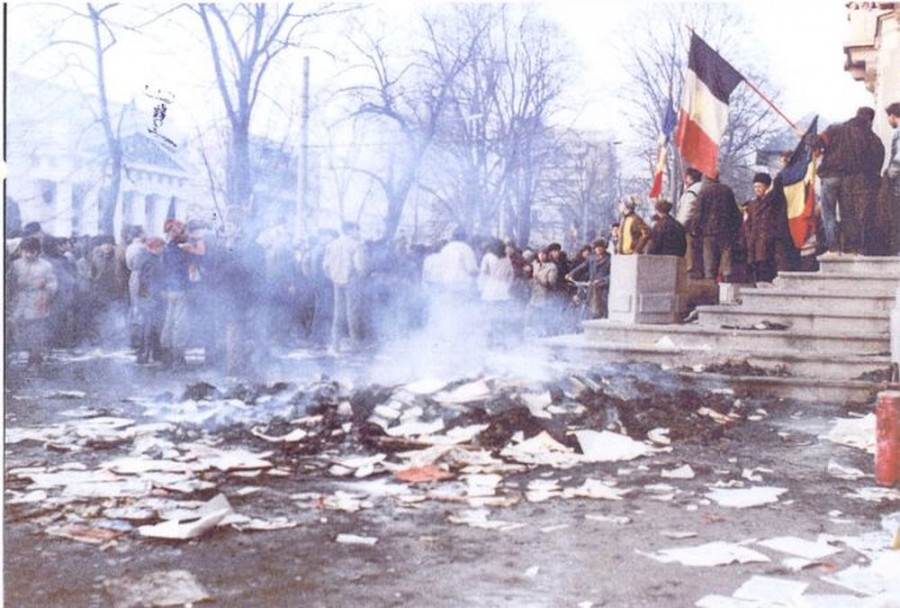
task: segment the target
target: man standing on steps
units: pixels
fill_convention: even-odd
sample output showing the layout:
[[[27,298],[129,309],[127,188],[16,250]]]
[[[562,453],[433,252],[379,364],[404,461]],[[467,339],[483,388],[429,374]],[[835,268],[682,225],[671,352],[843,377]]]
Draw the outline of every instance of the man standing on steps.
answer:
[[[821,182],[821,209],[829,252],[859,253],[863,251],[866,228],[865,221],[871,214],[869,209],[874,203],[879,175],[885,154],[884,146],[871,129],[875,114],[871,107],[860,107],[852,119],[830,126],[819,136],[819,147],[823,155],[817,172]],[[839,213],[841,222],[836,221]]]
[[[732,282],[732,254],[734,242],[743,220],[732,189],[719,181],[718,176],[708,176],[699,194],[695,233],[702,243],[704,279],[718,279],[720,275],[724,282]]]
[[[701,239],[694,239],[697,210],[697,202],[702,185],[702,173],[695,168],[689,167],[685,170],[683,179],[686,189],[679,198],[675,218],[684,228],[686,232],[686,271],[691,278],[703,278],[702,260]]]
[[[900,252],[900,102],[893,102],[886,107],[887,120],[892,130],[890,149],[890,155],[887,166],[884,172],[883,181],[877,202],[878,207],[875,214],[875,221],[880,226],[883,241],[881,254],[896,255]]]

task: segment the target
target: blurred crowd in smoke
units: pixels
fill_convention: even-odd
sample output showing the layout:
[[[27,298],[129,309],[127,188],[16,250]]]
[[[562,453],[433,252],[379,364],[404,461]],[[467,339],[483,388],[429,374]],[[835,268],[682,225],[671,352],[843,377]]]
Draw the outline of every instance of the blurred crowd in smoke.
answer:
[[[458,228],[449,238],[431,245],[411,244],[407,238],[364,240],[357,225],[345,222],[341,230],[323,230],[297,244],[283,224],[250,234],[237,219],[215,227],[204,221],[168,219],[160,236],[150,235],[140,226],[125,226],[118,240],[110,236],[56,237],[45,233],[36,221],[6,236],[6,340],[9,360],[19,361],[23,352],[28,352],[28,365],[39,365],[53,351],[100,347],[133,348],[136,363],[172,368],[187,365],[186,354],[202,349],[204,363],[234,375],[263,364],[271,355],[300,347],[338,353],[364,352],[419,331],[431,331],[489,345],[510,346],[525,338],[577,331],[581,320],[604,316],[609,267],[606,242],[601,239],[569,256],[559,244],[523,249],[495,238],[471,237]]]

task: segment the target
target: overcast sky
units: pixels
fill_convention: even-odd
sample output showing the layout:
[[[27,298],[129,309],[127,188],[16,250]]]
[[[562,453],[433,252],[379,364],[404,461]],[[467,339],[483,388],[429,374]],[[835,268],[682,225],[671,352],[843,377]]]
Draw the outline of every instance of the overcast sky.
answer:
[[[747,15],[751,46],[756,52],[758,65],[768,65],[769,84],[781,95],[783,112],[796,121],[814,112],[829,121],[842,120],[852,115],[856,107],[872,103],[872,96],[844,70],[843,42],[847,34],[846,11],[844,0],[721,0],[733,5]],[[609,132],[619,139],[627,139],[626,122],[622,120],[621,89],[626,77],[621,67],[622,33],[650,12],[659,9],[664,0],[641,0],[588,2],[584,0],[538,0],[542,14],[557,20],[574,40],[573,54],[580,57],[583,66],[570,97],[575,110],[564,117],[567,123],[583,128]],[[172,113],[175,122],[180,116],[199,121],[213,108],[218,109],[218,97],[211,101],[201,76],[204,63],[186,60],[178,48],[189,33],[170,32],[162,49],[154,46],[152,62],[136,51],[113,54],[110,63],[112,96],[123,102],[136,98],[141,104],[144,83],[153,82],[178,89],[182,96]],[[22,54],[20,40],[47,38],[47,26],[29,18],[16,21],[7,29],[10,59]],[[383,0],[377,5],[388,8],[399,37],[403,36],[401,22],[410,22],[424,2],[407,0]],[[300,80],[298,74],[277,82],[268,78],[267,87],[286,87],[286,98],[297,100]],[[321,61],[313,66],[312,87],[326,87],[331,67]],[[141,45],[141,37],[122,35],[122,49],[128,48],[125,43]],[[726,57],[740,70],[744,67],[735,58]],[[8,69],[22,69],[14,61]],[[201,100],[186,104],[185,97]]]
[[[781,110],[794,121],[810,114],[819,114],[829,121],[843,120],[852,116],[858,106],[873,104],[872,95],[843,69],[844,61],[843,43],[847,35],[847,11],[844,0],[720,0],[739,9],[747,16],[754,48],[758,49],[760,63],[769,65],[768,77],[781,94]],[[615,131],[621,128],[612,109],[617,105],[617,92],[626,77],[611,59],[620,32],[628,21],[664,4],[664,0],[632,0],[628,2],[598,2],[589,4],[578,0],[548,0],[540,2],[548,7],[547,14],[557,19],[573,37],[586,61],[582,82],[586,105],[578,123]],[[742,66],[735,58],[725,57],[740,71]]]

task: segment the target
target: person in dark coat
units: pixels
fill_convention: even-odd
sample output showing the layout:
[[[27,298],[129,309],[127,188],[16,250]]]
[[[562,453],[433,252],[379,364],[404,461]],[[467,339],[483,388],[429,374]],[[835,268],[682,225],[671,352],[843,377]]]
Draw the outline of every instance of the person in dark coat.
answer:
[[[745,230],[747,242],[747,256],[753,280],[757,282],[771,282],[779,271],[786,271],[793,268],[798,254],[793,244],[788,224],[786,202],[779,176],[775,181],[774,188],[772,177],[767,173],[758,173],[754,175],[753,188],[756,196],[747,203],[747,220]]]
[[[655,221],[650,234],[650,239],[645,253],[653,255],[672,255],[682,257],[686,254],[687,248],[686,233],[684,227],[671,215],[672,205],[667,199],[659,199],[655,205]]]
[[[732,258],[733,244],[743,219],[731,188],[719,181],[717,176],[707,176],[697,200],[697,215],[695,227],[695,238],[702,238],[702,244],[704,275],[705,279],[717,279],[720,274],[724,282],[732,282]]]
[[[871,129],[875,114],[873,108],[863,107],[858,109],[856,116],[845,122],[831,125],[820,135],[819,142],[822,158],[817,172],[820,179],[822,216],[825,227],[828,249],[833,252],[860,253],[864,247],[865,218],[872,216],[870,209],[878,189],[879,177],[885,154],[884,145]],[[838,210],[842,221],[836,222]]]
[[[593,251],[582,263],[572,269],[565,278],[570,281],[575,281],[577,277],[583,270],[587,270],[587,278],[591,289],[590,296],[591,318],[595,319],[608,317],[608,301],[610,281],[611,257],[607,249],[608,245],[605,239],[599,238],[592,243]]]

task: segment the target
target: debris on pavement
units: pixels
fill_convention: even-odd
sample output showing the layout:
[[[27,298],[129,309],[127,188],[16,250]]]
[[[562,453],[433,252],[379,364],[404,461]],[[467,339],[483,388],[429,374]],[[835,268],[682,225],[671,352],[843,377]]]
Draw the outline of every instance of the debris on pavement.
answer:
[[[206,590],[189,571],[181,570],[171,570],[150,573],[139,576],[135,575],[104,581],[105,592],[111,597],[113,608],[131,608],[177,606],[186,606],[213,599]]]
[[[137,529],[141,536],[160,539],[177,540],[186,540],[198,537],[222,523],[225,518],[234,513],[226,498],[220,494],[215,497],[200,507],[192,517],[179,520],[172,519],[153,525],[142,526]]]
[[[738,563],[742,564],[758,562],[769,562],[770,560],[766,555],[750,549],[744,545],[722,541],[713,541],[702,545],[665,549],[652,553],[638,551],[638,553],[664,563],[676,562],[686,566],[717,566]]]
[[[375,537],[369,537],[352,534],[342,533],[335,538],[335,542],[342,544],[349,544],[371,546],[375,545],[379,539]]]
[[[757,486],[749,488],[712,488],[704,495],[723,507],[750,508],[777,502],[780,495],[788,491],[787,488],[764,486]]]

